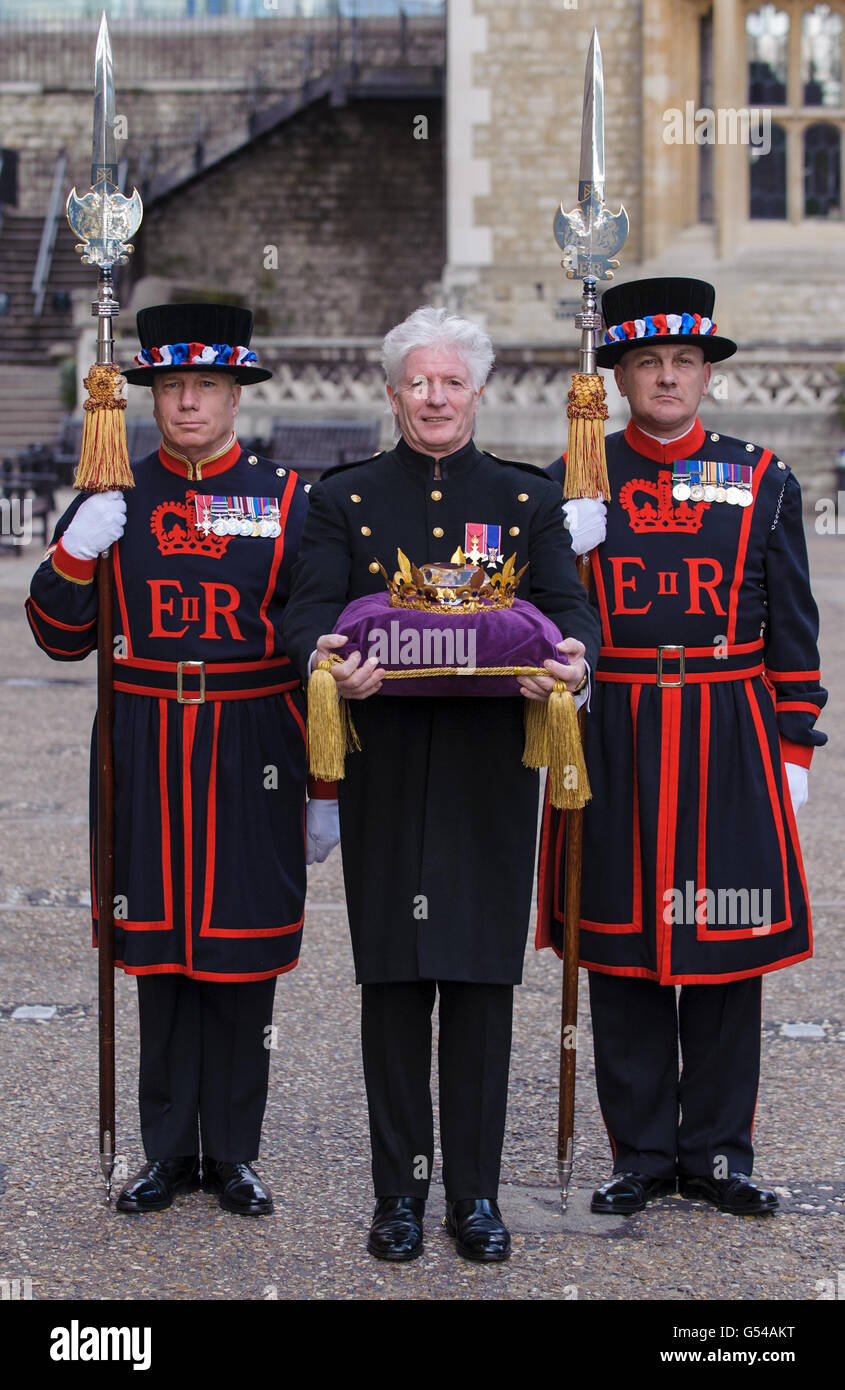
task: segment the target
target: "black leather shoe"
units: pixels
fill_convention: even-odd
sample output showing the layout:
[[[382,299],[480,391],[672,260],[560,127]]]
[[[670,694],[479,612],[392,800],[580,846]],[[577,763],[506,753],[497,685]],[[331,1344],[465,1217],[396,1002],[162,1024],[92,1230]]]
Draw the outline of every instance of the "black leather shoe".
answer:
[[[716,1179],[705,1176],[680,1174],[679,1179],[679,1189],[682,1197],[693,1200],[705,1200],[715,1205],[719,1210],[734,1214],[769,1214],[778,1210],[779,1202],[777,1195],[771,1190],[760,1188],[753,1183],[748,1175],[740,1172],[731,1172],[726,1179]]]
[[[200,1188],[199,1159],[195,1156],[147,1162],[123,1188],[116,1202],[117,1211],[136,1213],[158,1211],[169,1207],[177,1194],[194,1192]]]
[[[613,1174],[610,1180],[599,1187],[593,1194],[590,1210],[595,1213],[612,1214],[630,1214],[644,1210],[650,1200],[674,1193],[676,1189],[675,1180],[629,1171],[624,1171]]]
[[[402,1196],[398,1197],[382,1197],[377,1199],[366,1248],[376,1258],[393,1261],[407,1261],[419,1256],[423,1249],[423,1233],[422,1224],[425,1202],[422,1198]]]
[[[222,1209],[238,1214],[251,1215],[271,1214],[274,1209],[271,1193],[250,1165],[244,1162],[229,1162],[216,1160],[203,1155],[202,1187],[204,1191],[219,1195],[219,1203]]]
[[[502,1220],[497,1202],[487,1199],[463,1199],[453,1203],[447,1203],[446,1228],[449,1234],[455,1238],[457,1253],[467,1259],[486,1262],[504,1261],[509,1257],[511,1249],[511,1237]]]

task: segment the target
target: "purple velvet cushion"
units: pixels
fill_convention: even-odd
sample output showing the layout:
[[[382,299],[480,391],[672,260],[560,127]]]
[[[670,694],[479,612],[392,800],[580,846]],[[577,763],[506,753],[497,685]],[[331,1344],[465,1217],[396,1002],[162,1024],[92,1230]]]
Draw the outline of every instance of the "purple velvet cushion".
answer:
[[[344,609],[332,630],[349,638],[347,645],[338,651],[345,658],[359,650],[364,660],[373,655],[385,671],[434,670],[441,668],[460,668],[460,674],[441,676],[423,674],[384,680],[380,695],[445,695],[499,696],[520,694],[516,676],[480,674],[486,668],[505,666],[541,666],[548,657],[566,664],[566,657],[555,649],[562,636],[555,625],[531,603],[515,599],[512,608],[450,615],[448,611],[433,613],[390,607],[388,593],[359,597]]]

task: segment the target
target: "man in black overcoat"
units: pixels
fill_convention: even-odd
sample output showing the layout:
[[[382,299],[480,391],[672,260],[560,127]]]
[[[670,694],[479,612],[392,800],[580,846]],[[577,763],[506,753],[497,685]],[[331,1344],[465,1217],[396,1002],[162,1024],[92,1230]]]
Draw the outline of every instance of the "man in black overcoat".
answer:
[[[434,1141],[430,1085],[432,1008],[439,991],[440,1125],[449,1230],[465,1258],[505,1260],[511,1244],[496,1203],[505,1120],[513,987],[520,982],[531,897],[539,776],[522,765],[524,703],[520,698],[387,698],[380,694],[383,670],[356,654],[332,668],[340,695],[356,701],[355,720],[363,750],[350,757],[339,793],[344,874],[357,981],[362,985],[362,1041],[377,1203],[367,1248],[380,1259],[410,1260],[422,1250],[422,1217],[431,1174]],[[479,400],[493,360],[491,340],[472,323],[426,307],[389,332],[382,347],[388,394],[401,434],[394,448],[367,461],[332,468],[314,487],[285,619],[285,644],[305,681],[313,664],[345,645],[333,626],[348,602],[384,589],[378,561],[392,567],[398,547],[417,564],[448,559],[474,535],[500,536],[501,553],[529,566],[519,593],[551,618],[565,637],[559,646],[567,662],[545,662],[550,675],[521,681],[526,698],[546,699],[556,677],[587,698],[588,663],[595,663],[599,622],[584,598],[561,519],[559,490],[538,467],[500,460],[477,449],[472,436]]]

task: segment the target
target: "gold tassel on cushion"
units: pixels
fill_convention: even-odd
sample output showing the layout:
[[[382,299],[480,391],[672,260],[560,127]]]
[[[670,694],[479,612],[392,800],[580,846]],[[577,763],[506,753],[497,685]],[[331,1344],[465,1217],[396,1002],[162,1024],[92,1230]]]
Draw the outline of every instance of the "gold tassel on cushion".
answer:
[[[343,779],[345,775],[345,755],[347,751],[360,751],[360,742],[346,702],[339,697],[336,683],[331,674],[331,668],[339,658],[319,662],[309,678],[307,701],[308,719],[309,763],[311,774],[317,779],[331,782]]]
[[[569,428],[564,495],[567,499],[584,497],[610,499],[605,450],[604,422],[608,417],[603,381],[599,374],[573,374],[567,409]]]
[[[546,703],[549,746],[549,792],[552,805],[560,809],[580,809],[591,799],[591,793],[583,751],[574,699],[563,682],[557,682]]]
[[[549,758],[547,710],[545,701],[525,699],[524,717],[525,739],[522,762],[527,767],[537,770],[548,765]]]
[[[590,789],[573,696],[562,682],[556,682],[547,701],[528,701],[525,713],[525,743],[523,764],[534,769],[549,766],[548,786],[551,803],[557,809],[581,809],[591,797]]]
[[[129,462],[124,416],[126,401],[116,393],[123,381],[117,364],[93,364],[84,382],[90,394],[84,404],[84,421],[80,457],[74,481],[75,489],[89,491],[103,491],[131,488],[134,484]]]

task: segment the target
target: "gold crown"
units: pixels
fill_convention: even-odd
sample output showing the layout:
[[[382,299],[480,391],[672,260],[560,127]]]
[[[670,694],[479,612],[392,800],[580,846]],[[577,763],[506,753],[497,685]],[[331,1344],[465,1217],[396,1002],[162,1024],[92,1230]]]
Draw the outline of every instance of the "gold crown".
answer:
[[[504,564],[501,570],[488,576],[480,566],[469,563],[460,547],[449,562],[429,562],[418,568],[397,548],[398,569],[391,580],[383,566],[378,564],[389,590],[389,606],[439,613],[444,615],[510,608],[521,578],[527,568],[527,564],[514,574],[515,552]]]

